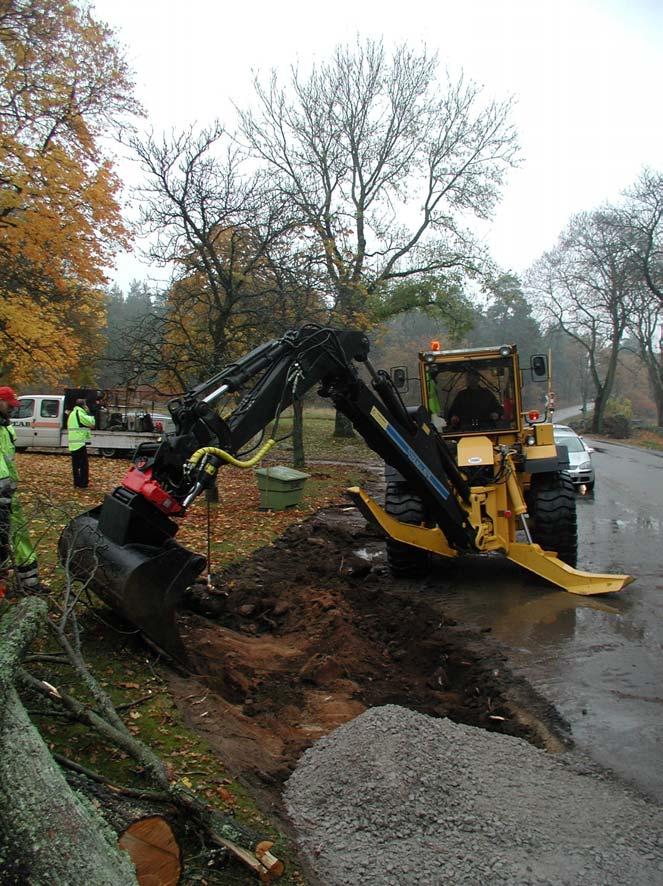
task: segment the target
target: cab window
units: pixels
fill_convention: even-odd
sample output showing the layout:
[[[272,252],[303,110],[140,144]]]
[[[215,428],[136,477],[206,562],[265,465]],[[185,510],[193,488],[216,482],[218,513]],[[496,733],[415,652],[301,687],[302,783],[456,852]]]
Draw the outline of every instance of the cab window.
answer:
[[[427,381],[429,406],[433,415],[438,417],[444,434],[454,435],[484,431],[517,429],[517,420],[512,361],[508,359],[491,358],[432,364],[427,367],[428,377]]]
[[[41,417],[48,418],[57,418],[59,414],[59,400],[42,400],[41,404],[40,413]]]
[[[20,399],[20,406],[15,411],[13,415],[14,418],[32,418],[34,414],[35,400],[33,399]]]

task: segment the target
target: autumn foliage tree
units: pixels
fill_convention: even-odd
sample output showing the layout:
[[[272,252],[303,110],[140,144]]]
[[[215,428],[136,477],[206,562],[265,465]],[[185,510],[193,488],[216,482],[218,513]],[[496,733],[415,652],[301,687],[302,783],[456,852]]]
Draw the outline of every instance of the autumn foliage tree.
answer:
[[[19,384],[34,378],[55,379],[68,374],[86,380],[80,370],[90,363],[98,342],[96,336],[104,320],[103,269],[108,265],[115,248],[125,243],[126,232],[122,223],[118,198],[119,182],[100,143],[120,119],[139,110],[132,97],[132,79],[111,31],[87,10],[63,0],[0,0],[0,339],[2,343],[1,373]]]

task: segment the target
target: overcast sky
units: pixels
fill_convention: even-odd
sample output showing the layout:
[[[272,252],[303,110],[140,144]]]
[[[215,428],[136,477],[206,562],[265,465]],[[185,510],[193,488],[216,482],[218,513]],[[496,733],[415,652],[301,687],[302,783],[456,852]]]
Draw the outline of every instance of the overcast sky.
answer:
[[[232,100],[241,105],[250,101],[252,73],[326,57],[337,43],[361,37],[383,37],[387,46],[404,41],[438,51],[441,65],[463,71],[499,100],[512,94],[517,101],[514,114],[524,157],[520,168],[511,172],[501,202],[486,237],[495,259],[505,268],[519,273],[551,245],[572,214],[616,199],[635,179],[644,165],[663,169],[663,119],[661,96],[663,80],[663,1],[655,0],[443,0],[437,2],[372,0],[335,0],[319,3],[282,0],[225,3],[213,0],[93,0],[97,15],[115,29],[136,75],[137,96],[148,112],[147,124],[158,130],[207,123],[216,118],[231,124]],[[143,279],[154,274],[133,256],[120,256],[110,278],[125,290],[133,278]]]

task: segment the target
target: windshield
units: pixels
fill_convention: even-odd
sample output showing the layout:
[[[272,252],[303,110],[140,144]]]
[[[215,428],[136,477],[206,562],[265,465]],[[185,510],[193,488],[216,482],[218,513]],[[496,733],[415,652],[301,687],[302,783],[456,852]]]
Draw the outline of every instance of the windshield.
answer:
[[[513,366],[511,358],[490,358],[465,360],[446,363],[434,363],[426,367],[429,407],[432,414],[444,420],[444,434],[517,428],[517,420],[513,376]]]
[[[568,436],[556,436],[555,439],[556,444],[566,446],[569,453],[585,452],[586,450],[582,441],[579,437],[570,435]]]

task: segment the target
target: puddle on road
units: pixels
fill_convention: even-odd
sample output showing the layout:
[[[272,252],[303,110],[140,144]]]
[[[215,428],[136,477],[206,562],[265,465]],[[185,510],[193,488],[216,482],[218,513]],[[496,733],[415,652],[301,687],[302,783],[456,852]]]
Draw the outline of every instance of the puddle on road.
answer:
[[[660,762],[663,731],[658,700],[663,679],[663,625],[660,588],[660,518],[647,510],[608,507],[604,491],[595,499],[592,495],[578,497],[580,549],[579,568],[594,571],[625,572],[636,576],[636,582],[619,594],[579,597],[554,589],[501,560],[469,558],[460,563],[439,563],[428,587],[443,611],[462,622],[491,630],[491,635],[505,646],[513,670],[524,676],[554,704],[571,725],[576,743],[601,763],[614,770],[647,793],[663,801],[663,772]]]

